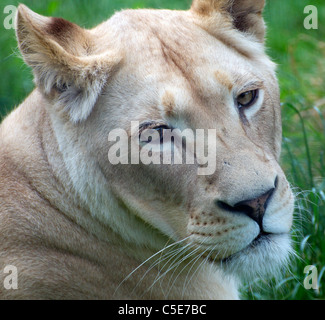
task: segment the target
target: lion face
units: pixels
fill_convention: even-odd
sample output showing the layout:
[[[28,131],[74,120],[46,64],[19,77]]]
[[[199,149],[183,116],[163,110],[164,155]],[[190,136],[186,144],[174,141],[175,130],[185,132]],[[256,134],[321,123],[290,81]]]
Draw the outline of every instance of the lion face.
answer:
[[[257,1],[255,10],[247,22],[244,15],[239,17],[235,25],[228,9],[216,3],[227,5],[229,1],[194,1],[191,10],[186,12],[176,11],[132,10],[119,13],[106,22],[81,35],[79,29],[60,21],[61,29],[68,28],[70,34],[77,33],[84,46],[76,48],[51,65],[51,70],[63,71],[57,65],[65,63],[75,51],[79,52],[67,76],[45,77],[37,73],[36,60],[29,57],[31,45],[25,53],[25,60],[33,66],[38,86],[52,99],[56,100],[56,108],[51,113],[57,137],[76,192],[95,217],[120,234],[126,241],[158,250],[162,249],[160,240],[180,242],[196,252],[197,257],[216,267],[221,266],[228,272],[248,276],[271,273],[286,261],[290,252],[290,231],[292,220],[294,198],[279,162],[281,143],[281,124],[279,92],[274,65],[265,54],[263,45],[264,27],[260,14],[262,1]],[[139,144],[138,153],[145,152],[150,141],[150,157],[161,158],[162,151],[174,147],[171,155],[184,150],[192,153],[194,161],[178,163],[131,163],[132,153],[130,146],[133,140]],[[119,151],[120,163],[111,163],[106,155],[116,142],[106,139],[116,129],[124,131],[128,145],[125,152]],[[178,143],[166,143],[161,137],[164,131],[174,129],[196,133],[201,132],[205,140],[199,140],[196,134],[187,139],[185,146],[181,137]],[[147,128],[157,133],[159,139],[145,139],[140,136]],[[210,153],[208,163],[197,157],[198,149]],[[248,10],[247,1],[237,1],[233,13],[240,9]],[[56,55],[64,54],[59,50],[73,44],[59,40],[60,46],[55,47]],[[198,173],[206,167],[210,168],[207,174]],[[79,91],[72,88],[77,78]],[[133,129],[132,122],[139,123],[138,129]],[[62,85],[53,93],[53,86]],[[88,92],[79,98],[80,91]],[[57,112],[63,102],[62,112]]]
[[[289,232],[292,224],[293,196],[285,176],[278,163],[281,141],[281,127],[279,93],[273,65],[257,44],[250,43],[252,52],[243,53],[216,37],[212,36],[192,22],[192,15],[150,13],[150,20],[146,12],[125,12],[114,17],[111,23],[118,30],[124,26],[121,42],[133,49],[124,48],[124,63],[115,79],[105,90],[99,101],[100,105],[109,106],[104,116],[102,109],[98,110],[98,117],[104,117],[111,128],[122,128],[128,132],[129,139],[140,140],[139,130],[131,130],[130,120],[139,122],[139,129],[148,128],[161,134],[168,129],[189,130],[195,133],[197,129],[215,129],[214,163],[209,164],[214,170],[208,175],[198,175],[198,168],[205,166],[197,162],[192,164],[130,164],[109,166],[106,157],[102,164],[108,180],[116,186],[114,193],[136,215],[175,241],[185,239],[206,259],[212,263],[221,264],[228,270],[244,273],[261,273],[274,271],[274,266],[286,261],[290,248]],[[162,139],[157,139],[151,146],[152,157],[161,156],[162,148],[170,148]],[[184,144],[174,144],[178,152],[184,151]],[[146,142],[141,142],[139,150],[146,147]],[[125,91],[120,95],[121,82]]]

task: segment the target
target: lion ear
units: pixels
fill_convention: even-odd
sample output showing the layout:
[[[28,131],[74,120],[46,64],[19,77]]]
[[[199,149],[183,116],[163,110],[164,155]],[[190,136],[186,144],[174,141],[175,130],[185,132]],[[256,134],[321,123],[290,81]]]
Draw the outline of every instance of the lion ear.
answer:
[[[35,82],[38,87],[49,99],[53,99],[55,104],[62,110],[70,115],[70,119],[74,122],[83,121],[88,117],[92,110],[103,87],[116,68],[121,59],[116,52],[108,52],[97,54],[93,53],[94,49],[93,40],[88,31],[68,21],[61,18],[44,17],[35,13],[23,5],[19,5],[17,13],[16,24],[16,33],[20,50],[26,63],[32,68]]]
[[[207,17],[212,16],[215,12],[222,13],[226,15],[231,19],[233,27],[240,31],[253,35],[258,41],[263,42],[265,35],[265,26],[262,14],[265,4],[265,0],[193,0],[191,10],[203,17]]]

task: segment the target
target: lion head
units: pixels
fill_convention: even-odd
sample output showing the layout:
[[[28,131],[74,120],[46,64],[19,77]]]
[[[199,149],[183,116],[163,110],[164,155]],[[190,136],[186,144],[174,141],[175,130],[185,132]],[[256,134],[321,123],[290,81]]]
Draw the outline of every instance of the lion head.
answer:
[[[174,245],[182,249],[172,259],[184,262],[196,260],[232,275],[247,278],[272,274],[287,261],[291,251],[290,236],[294,198],[287,180],[279,164],[281,145],[281,116],[278,84],[275,71],[275,65],[265,53],[264,42],[263,1],[237,0],[194,0],[191,9],[187,11],[153,10],[127,10],[117,13],[109,20],[90,30],[85,30],[63,19],[42,17],[21,6],[18,15],[18,39],[25,61],[32,67],[38,88],[50,103],[47,107],[73,190],[79,197],[81,206],[86,207],[94,218],[109,228],[123,239],[124,247],[131,245],[149,250],[147,257],[132,249],[131,254],[143,260]],[[154,163],[153,159],[161,160],[164,150],[171,155],[169,163]],[[164,141],[164,132],[174,132],[174,140]],[[113,139],[111,133],[120,131],[120,136]],[[181,154],[179,163],[175,161],[175,153]],[[108,154],[115,155],[116,162],[109,160]],[[192,155],[192,161],[185,161],[188,154]],[[193,134],[182,136],[186,130]]]

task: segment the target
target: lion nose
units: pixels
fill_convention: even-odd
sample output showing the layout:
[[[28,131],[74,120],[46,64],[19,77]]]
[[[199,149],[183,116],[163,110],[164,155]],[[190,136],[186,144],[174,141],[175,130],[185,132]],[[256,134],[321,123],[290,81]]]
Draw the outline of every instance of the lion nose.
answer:
[[[246,215],[258,223],[261,231],[263,231],[263,227],[262,225],[263,219],[267,206],[272,195],[275,189],[275,187],[269,190],[265,193],[258,197],[252,199],[241,201],[232,206],[222,201],[218,201],[217,204],[221,208],[234,213],[240,213]]]

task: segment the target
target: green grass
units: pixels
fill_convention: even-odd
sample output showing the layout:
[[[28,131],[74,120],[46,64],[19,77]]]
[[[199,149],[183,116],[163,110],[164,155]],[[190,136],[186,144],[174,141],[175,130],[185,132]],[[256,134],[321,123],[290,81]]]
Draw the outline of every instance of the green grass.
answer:
[[[287,274],[281,286],[274,284],[264,293],[264,297],[272,298],[301,299],[325,299],[324,289],[325,281],[324,271],[325,265],[325,227],[325,208],[324,204],[325,176],[324,156],[325,146],[325,90],[325,28],[321,25],[325,17],[325,6],[323,1],[296,1],[272,1],[266,16],[269,21],[268,45],[270,54],[279,65],[278,74],[281,90],[283,126],[283,143],[282,164],[297,196],[296,206],[294,239],[296,244],[296,250],[301,259],[292,264],[291,272]],[[303,7],[308,4],[313,4],[318,8],[319,20],[319,30],[305,30],[303,26]],[[304,269],[308,265],[315,265],[318,271],[319,279],[319,290],[306,290],[303,285],[305,276]]]
[[[325,47],[325,4],[323,0],[269,0],[264,14],[268,26],[267,45],[269,54],[278,65],[278,75],[281,91],[283,126],[283,150],[281,163],[297,196],[293,236],[296,251],[300,259],[294,259],[290,267],[290,271],[285,271],[283,280],[261,281],[244,289],[244,296],[249,299],[325,299],[325,274],[325,205]],[[40,14],[63,17],[84,27],[91,27],[106,19],[116,11],[122,8],[137,8],[142,7],[184,9],[188,8],[191,0],[126,0],[116,1],[100,0],[96,1],[76,0],[57,1],[51,0],[38,1],[34,0],[21,1]],[[33,88],[32,77],[30,71],[18,56],[14,30],[5,30],[1,22],[0,29],[0,66],[1,70],[0,87],[0,119],[22,101]],[[312,4],[318,8],[319,30],[304,30],[303,23],[305,16],[303,12],[304,6]],[[306,290],[303,285],[305,276],[304,269],[306,265],[316,265],[319,277],[319,290]],[[18,0],[1,0],[0,9],[2,13],[6,4],[18,5]]]

